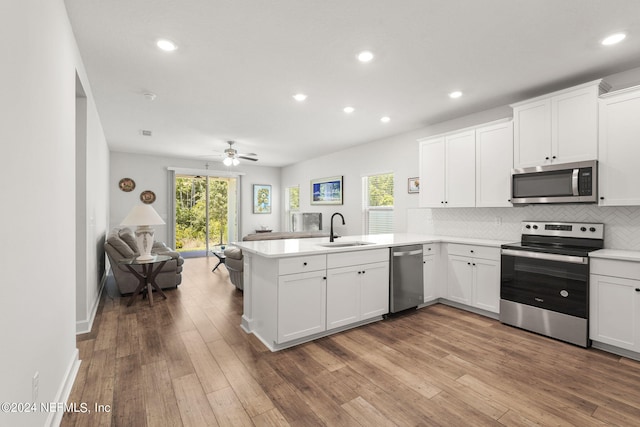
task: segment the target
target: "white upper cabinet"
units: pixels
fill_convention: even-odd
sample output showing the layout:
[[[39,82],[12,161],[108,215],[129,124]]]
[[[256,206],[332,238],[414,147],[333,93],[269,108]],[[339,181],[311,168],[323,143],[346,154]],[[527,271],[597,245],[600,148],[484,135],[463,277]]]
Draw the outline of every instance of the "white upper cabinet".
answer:
[[[421,182],[429,184],[421,186],[420,195],[420,207],[510,207],[510,184],[513,155],[513,131],[512,122],[503,120],[478,127],[459,131],[427,139],[419,140]]]
[[[507,122],[490,125],[476,129],[476,207],[511,207],[510,198],[511,175],[513,156],[513,122]]]
[[[640,145],[640,86],[631,88],[604,95],[600,101],[599,154],[599,194],[601,206],[611,206],[640,205]]]
[[[423,186],[420,192],[420,207],[475,207],[475,131],[472,130],[426,140],[420,141],[420,174],[422,182],[429,182],[428,186]]]
[[[419,205],[422,207],[441,207],[445,198],[445,142],[444,137],[435,138],[421,141],[419,146],[420,166],[420,178],[421,182],[429,182],[429,186],[421,186],[419,194]]]
[[[591,82],[512,105],[514,112],[514,168],[521,168],[556,163],[563,163],[598,159],[598,96],[608,90],[610,86],[601,80]]]

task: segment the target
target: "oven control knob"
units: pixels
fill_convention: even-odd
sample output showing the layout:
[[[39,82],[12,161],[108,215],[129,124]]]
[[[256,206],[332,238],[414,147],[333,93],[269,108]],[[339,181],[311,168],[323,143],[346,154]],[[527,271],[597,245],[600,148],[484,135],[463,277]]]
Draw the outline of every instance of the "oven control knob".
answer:
[[[594,227],[590,227],[590,229],[588,229],[592,232],[595,232],[596,230],[596,228]]]
[[[587,228],[586,230],[586,227],[582,227],[579,229],[583,232],[586,232]]]
[[[524,227],[527,229],[531,229],[531,225],[528,224]]]
[[[533,229],[536,230],[538,229],[538,226],[537,225],[533,225]]]
[[[564,290],[561,290],[560,293],[561,296],[566,298],[566,297],[570,296],[569,295],[568,291]]]

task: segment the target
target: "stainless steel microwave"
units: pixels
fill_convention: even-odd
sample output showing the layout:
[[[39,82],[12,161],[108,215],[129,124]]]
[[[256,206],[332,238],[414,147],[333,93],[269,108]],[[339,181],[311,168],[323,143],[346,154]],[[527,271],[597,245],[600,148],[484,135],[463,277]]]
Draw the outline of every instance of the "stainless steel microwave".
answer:
[[[512,169],[511,192],[511,202],[516,205],[521,204],[579,203],[597,203],[597,160],[541,166],[517,169]]]

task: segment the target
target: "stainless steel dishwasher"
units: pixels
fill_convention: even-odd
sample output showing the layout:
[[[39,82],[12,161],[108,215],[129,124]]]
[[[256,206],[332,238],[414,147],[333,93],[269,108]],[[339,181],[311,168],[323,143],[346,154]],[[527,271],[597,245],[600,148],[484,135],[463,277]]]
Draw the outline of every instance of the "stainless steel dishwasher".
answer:
[[[390,313],[396,313],[411,308],[416,307],[424,302],[423,289],[423,249],[422,245],[408,245],[406,246],[392,247],[390,251]]]

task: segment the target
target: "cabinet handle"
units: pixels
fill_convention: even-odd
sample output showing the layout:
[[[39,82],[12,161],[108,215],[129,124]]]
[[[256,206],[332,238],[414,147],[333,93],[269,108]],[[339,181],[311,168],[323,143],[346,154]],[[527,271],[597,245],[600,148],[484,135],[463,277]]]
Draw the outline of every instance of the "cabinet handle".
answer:
[[[604,200],[605,199],[603,195],[602,197],[601,195],[600,200]]]
[[[324,278],[323,276],[323,280],[326,280],[327,279],[326,275]]]
[[[474,266],[476,266],[476,264],[474,263],[471,264]]]
[[[304,261],[303,266],[307,266],[307,262],[305,262]]]
[[[366,272],[367,271],[362,271],[362,274],[365,274]]]
[[[471,263],[469,262],[466,264],[471,265]]]
[[[545,160],[549,160],[549,159],[548,155],[546,158],[545,156]]]
[[[428,248],[428,251],[431,251],[432,249],[433,248]]]
[[[640,288],[635,288],[636,293],[637,292],[640,292]]]
[[[556,159],[556,156],[552,156],[552,159]]]
[[[471,253],[474,253],[474,250],[470,250]]]
[[[445,203],[443,202],[445,201],[441,201],[441,204]]]

